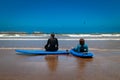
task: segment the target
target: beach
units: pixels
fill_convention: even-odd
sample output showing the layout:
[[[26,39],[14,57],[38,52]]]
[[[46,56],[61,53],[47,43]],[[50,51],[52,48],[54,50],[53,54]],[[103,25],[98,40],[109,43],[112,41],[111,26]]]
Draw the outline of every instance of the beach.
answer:
[[[120,0],[63,0],[0,0],[0,80],[120,80]],[[45,51],[45,46],[48,40],[52,38],[53,36],[58,39],[59,48],[57,53],[53,54],[51,51],[50,54],[43,55],[39,53],[39,50]],[[70,53],[70,50],[77,46],[81,38],[83,39],[80,44],[84,43],[84,39],[86,44],[85,43],[86,50],[81,46],[79,51],[87,51],[86,43],[88,46],[88,52],[92,57],[92,52],[94,57],[84,58],[78,57]],[[17,53],[22,50],[22,51],[33,50],[27,53]],[[50,41],[53,47],[54,43],[58,40]],[[61,53],[61,52],[66,54],[58,54],[58,52]],[[34,50],[38,55],[34,54]],[[86,56],[87,53],[83,54]]]
[[[94,53],[95,56],[92,58],[84,58],[76,57],[72,55],[18,55],[15,51],[15,49],[44,49],[43,45],[47,44],[46,43],[46,39],[44,40],[0,40],[0,80],[120,80],[120,69],[119,71],[120,65],[120,40],[86,40],[86,44],[87,43],[89,47],[89,51]],[[78,44],[78,40],[59,40],[59,48],[67,50],[66,49],[70,50],[71,48],[76,46]]]

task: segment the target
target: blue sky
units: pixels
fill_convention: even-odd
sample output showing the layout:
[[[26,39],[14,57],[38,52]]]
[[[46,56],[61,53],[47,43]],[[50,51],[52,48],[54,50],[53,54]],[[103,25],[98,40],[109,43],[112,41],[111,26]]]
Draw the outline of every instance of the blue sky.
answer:
[[[29,28],[35,30],[39,29],[43,30],[47,30],[45,28],[51,29],[52,28],[56,27],[59,29],[65,28],[66,29],[70,28],[71,29],[77,29],[81,27],[84,27],[84,29],[101,29],[105,30],[109,29],[114,31],[112,32],[120,32],[120,0],[0,0],[0,23],[1,31],[8,30],[14,31],[16,27],[16,29],[20,29],[22,28],[23,30]]]

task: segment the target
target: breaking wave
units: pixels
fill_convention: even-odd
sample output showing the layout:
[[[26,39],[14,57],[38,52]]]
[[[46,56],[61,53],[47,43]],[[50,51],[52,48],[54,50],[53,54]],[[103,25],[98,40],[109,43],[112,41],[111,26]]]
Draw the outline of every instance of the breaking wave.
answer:
[[[80,40],[78,39],[83,38],[87,40],[120,40],[120,34],[56,34],[56,37],[60,40]],[[13,35],[9,34],[0,34],[0,40],[47,40],[49,38],[50,34],[11,34]]]

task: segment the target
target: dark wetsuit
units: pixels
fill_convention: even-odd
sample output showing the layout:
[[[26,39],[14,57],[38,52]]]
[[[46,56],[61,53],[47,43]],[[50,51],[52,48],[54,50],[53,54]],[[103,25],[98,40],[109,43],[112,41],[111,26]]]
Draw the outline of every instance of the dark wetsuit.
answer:
[[[45,46],[46,51],[57,51],[58,49],[58,42],[57,38],[50,38],[49,40],[48,38],[47,44]]]

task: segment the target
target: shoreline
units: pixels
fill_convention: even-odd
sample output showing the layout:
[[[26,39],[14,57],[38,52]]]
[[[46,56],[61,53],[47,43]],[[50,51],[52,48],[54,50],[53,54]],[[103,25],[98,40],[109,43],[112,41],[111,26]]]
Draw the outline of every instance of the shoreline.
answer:
[[[44,48],[24,48],[24,47],[21,47],[21,48],[11,48],[9,47],[9,48],[0,48],[0,50],[16,50],[16,49],[22,49],[22,50],[46,50]],[[89,48],[89,52],[91,52],[92,51],[93,52],[93,51],[103,51],[106,52],[106,51],[115,51],[115,52],[120,52],[120,49],[100,49],[100,48]],[[59,50],[66,50],[67,49],[68,50],[67,48],[59,48]],[[69,50],[70,50],[70,49]]]
[[[37,40],[39,39],[35,40],[14,40],[10,39],[12,40],[0,40],[0,48],[34,48],[32,49],[36,48],[41,49],[39,48],[43,49],[45,44],[47,43],[47,39],[43,40]],[[86,44],[88,44],[88,45],[91,50],[94,49],[120,49],[120,40],[86,40]],[[78,44],[78,40],[59,40],[59,48],[62,49],[71,49],[71,48],[76,46]]]

